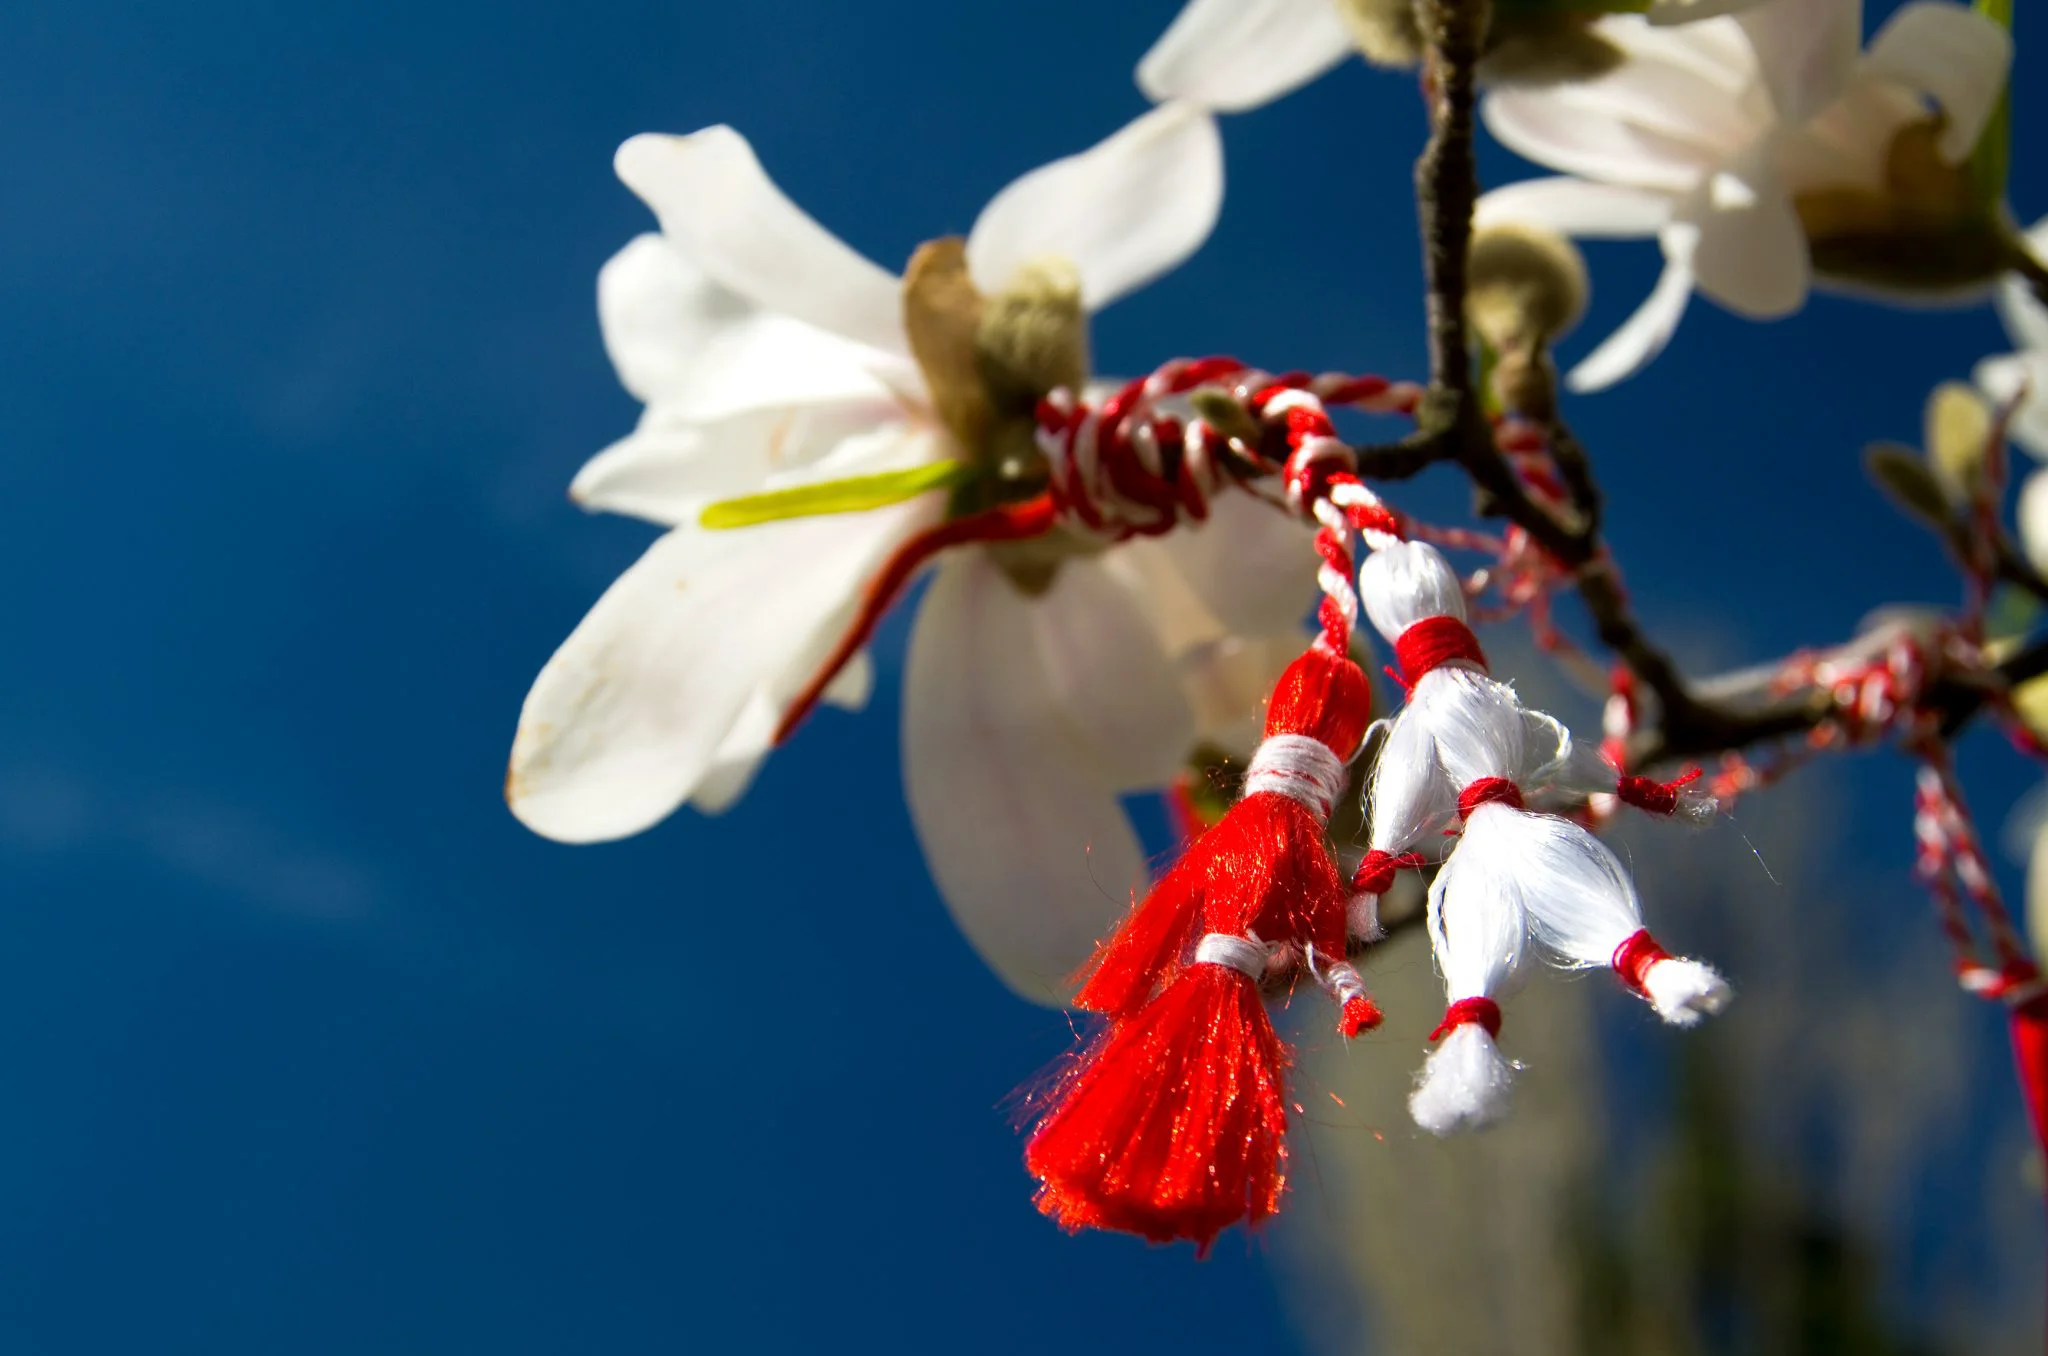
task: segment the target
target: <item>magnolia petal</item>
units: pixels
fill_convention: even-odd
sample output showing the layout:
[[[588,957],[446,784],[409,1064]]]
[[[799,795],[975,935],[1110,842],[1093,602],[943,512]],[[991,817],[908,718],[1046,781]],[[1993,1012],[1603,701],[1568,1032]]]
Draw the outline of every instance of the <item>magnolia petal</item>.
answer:
[[[1186,260],[1207,238],[1220,212],[1223,188],[1222,145],[1212,116],[1191,104],[1167,104],[1153,110],[1090,149],[1039,168],[1010,183],[983,209],[968,238],[967,255],[972,280],[986,294],[1005,289],[1023,264],[1047,256],[1062,256],[1080,273],[1084,306],[1094,312]]]
[[[1266,634],[1301,623],[1317,600],[1316,573],[1320,562],[1313,549],[1313,528],[1250,495],[1227,489],[1212,502],[1207,523],[1183,525],[1145,544],[1163,553],[1225,630],[1241,634]]]
[[[2026,280],[2010,274],[2000,285],[1997,296],[1998,308],[2009,335],[2017,346],[2027,349],[2048,349],[2048,308],[2035,295],[2032,287]],[[2044,218],[2029,229],[2025,237],[2025,247],[2038,259],[2048,259],[2048,218]]]
[[[1482,119],[1490,132],[1513,151],[1538,164],[1581,178],[1671,193],[1689,192],[1720,158],[1719,149],[1629,125],[1603,109],[1588,109],[1583,98],[1570,92],[1583,86],[1548,89],[1506,89],[1489,94],[1482,106]]]
[[[1046,592],[1027,608],[1038,655],[1055,696],[1111,787],[1126,792],[1164,787],[1183,764],[1195,735],[1194,718],[1176,673],[1149,620],[1132,595],[1095,560],[1079,560],[1063,565]]]
[[[1773,174],[1764,148],[1760,148],[1719,169],[1674,209],[1674,220],[1692,225],[1699,232],[1689,260],[1696,288],[1732,311],[1753,319],[1777,319],[1802,307],[1811,283],[1807,239],[1793,205]]]
[[[680,527],[664,536],[610,588],[542,670],[523,706],[505,788],[513,812],[540,835],[567,842],[601,841],[634,834],[658,822],[698,789],[759,692],[802,681],[792,675],[828,647],[853,616],[861,585],[905,539],[940,516],[946,497],[941,492],[869,513],[787,521],[725,534]]]
[[[1191,0],[1138,64],[1137,81],[1144,93],[1156,102],[1180,100],[1221,111],[1240,111],[1272,101],[1325,73],[1353,52],[1353,43],[1333,0]]]
[[[2004,92],[2013,52],[2010,32],[1985,15],[1956,4],[1917,0],[1898,9],[1872,40],[1863,60],[1862,73],[1888,78],[1933,98],[1947,115],[1938,146],[1950,163],[1960,162],[1976,144]]]
[[[706,815],[722,814],[748,791],[772,747],[780,710],[768,692],[760,689],[750,698],[714,758],[711,765],[688,798],[688,806]]]
[[[2016,518],[2024,554],[2036,571],[2048,576],[2048,471],[2037,470],[2026,478],[2017,501]]]
[[[1753,60],[1727,61],[1726,44],[1705,41],[1715,35],[1740,36],[1733,21],[1674,30],[1652,27],[1636,16],[1618,16],[1602,21],[1595,31],[1627,52],[1627,59],[1606,73],[1589,80],[1540,88],[1540,93],[1588,121],[1601,121],[1720,157],[1734,151],[1762,129],[1744,95],[1756,76]]]
[[[709,419],[754,409],[864,399],[888,399],[894,390],[918,390],[914,365],[790,318],[765,311],[709,279],[663,236],[648,233],[629,243],[601,269],[598,282],[598,308],[605,345],[628,392],[673,418]]]
[[[1762,78],[1780,122],[1795,126],[1818,114],[1845,92],[1861,49],[1861,0],[1767,0],[1736,17],[1760,62]]]
[[[642,134],[625,141],[614,158],[618,177],[654,210],[665,236],[718,283],[757,305],[887,353],[906,355],[897,279],[838,240],[799,209],[768,178],[746,139],[730,127],[716,126],[688,136]]]
[[[583,467],[570,486],[570,497],[587,510],[625,514],[669,526],[695,521],[707,503],[805,481],[881,471],[933,461],[944,454],[943,444],[928,431],[905,420],[895,404],[861,401],[813,408],[755,410],[704,423],[677,421],[656,410],[643,419],[634,433],[600,453]]]
[[[1650,24],[1662,27],[1690,26],[1718,18],[1738,14],[1758,4],[1761,0],[1653,0],[1644,16]]]
[[[908,805],[935,882],[971,945],[1010,988],[1033,1001],[1057,1005],[1071,994],[1070,978],[1146,883],[1145,863],[1135,835],[1038,657],[1031,605],[980,550],[949,557],[923,601],[911,636],[904,701],[903,758]]]
[[[1691,269],[1683,256],[1674,257],[1667,248],[1667,263],[1649,297],[1626,322],[1572,369],[1565,381],[1569,390],[1582,394],[1604,389],[1638,372],[1659,354],[1667,344],[1683,316],[1693,285]]]
[[[2038,350],[1983,359],[1975,368],[1972,380],[1995,401],[2004,404],[2025,394],[2025,399],[2015,412],[2008,427],[2008,433],[2022,448],[2038,459],[2048,460],[2048,351]]]
[[[1591,182],[1569,177],[1553,177],[1521,181],[1485,193],[1475,207],[1474,227],[1481,229],[1504,223],[1525,223],[1542,226],[1576,238],[1631,238],[1654,236],[1669,218],[1673,199],[1667,194],[1622,185]]]
[[[705,814],[721,814],[739,800],[749,788],[774,744],[774,737],[786,704],[799,683],[785,682],[780,696],[768,689],[759,690],[750,699],[726,740],[722,743],[712,765],[687,801],[691,808]],[[864,649],[851,658],[820,696],[824,703],[850,712],[863,709],[872,693],[874,672],[870,654]],[[791,676],[808,677],[816,658],[790,668]]]

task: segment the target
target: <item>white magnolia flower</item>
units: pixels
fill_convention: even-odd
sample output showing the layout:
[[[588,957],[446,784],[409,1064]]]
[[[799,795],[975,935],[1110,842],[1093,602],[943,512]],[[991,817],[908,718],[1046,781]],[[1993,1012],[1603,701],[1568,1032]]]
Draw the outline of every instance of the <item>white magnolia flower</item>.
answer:
[[[512,810],[534,831],[570,843],[618,838],[648,828],[686,801],[713,811],[737,798],[808,690],[858,708],[870,685],[864,662],[828,674],[890,592],[884,572],[912,561],[949,517],[962,478],[987,469],[987,449],[963,445],[940,409],[976,352],[939,354],[954,369],[935,379],[914,358],[903,285],[811,221],[774,186],[739,133],[716,127],[689,137],[636,136],[617,153],[619,176],[654,209],[663,233],[636,239],[602,270],[598,302],[607,346],[625,386],[648,406],[636,430],[583,468],[571,491],[583,506],[636,515],[671,528],[605,594],[542,671],[523,708],[506,787]],[[1241,494],[1218,502],[1211,526],[1099,551],[1070,538],[946,551],[915,623],[905,684],[904,761],[910,808],[935,877],[973,944],[1020,993],[1049,1000],[1146,877],[1144,857],[1117,796],[1166,784],[1240,676],[1244,636],[1287,630],[1310,598],[1313,559],[1296,527]],[[1211,119],[1188,107],[1163,107],[1086,152],[1024,175],[987,205],[963,248],[968,292],[998,298],[1016,277],[1064,273],[1093,311],[1177,265],[1207,237],[1221,205],[1221,149]]]
[[[1593,81],[1549,89],[1500,91],[1484,102],[1485,125],[1511,149],[1572,176],[1515,183],[1484,196],[1477,216],[1482,223],[1522,219],[1580,237],[1658,237],[1667,261],[1663,275],[1644,306],[1569,375],[1572,389],[1597,390],[1636,372],[1669,341],[1695,288],[1738,314],[1759,319],[1782,317],[1802,307],[1816,270],[1811,252],[1838,230],[1847,238],[1893,204],[1909,132],[1925,138],[1925,173],[1954,176],[1997,105],[2011,57],[2011,39],[1997,23],[1960,6],[1923,0],[1903,6],[1861,50],[1861,0],[1770,0],[1756,9],[1677,27],[1656,27],[1636,15],[1604,18],[1597,27],[1629,54],[1620,68]]]
[[[1181,100],[1223,111],[1240,111],[1266,104],[1314,80],[1360,50],[1382,64],[1413,65],[1419,41],[1408,0],[1190,0],[1141,61],[1136,77],[1143,91],[1156,101]],[[1742,9],[1756,0],[1653,0],[1650,13],[1657,22],[1681,22]],[[1511,31],[1516,20],[1531,16],[1495,8],[1495,32]],[[1567,34],[1554,23],[1530,36],[1555,42]]]
[[[2048,460],[2048,307],[2036,298],[2029,283],[2017,277],[2008,277],[2001,285],[1996,299],[2008,333],[2019,352],[1982,360],[1973,374],[1978,385],[1996,401],[2003,403],[2025,395],[2009,426],[2010,435],[2036,458]],[[2029,229],[2026,243],[2037,259],[2048,255],[2048,217]],[[2048,531],[2039,539],[2043,559],[2048,559]]]

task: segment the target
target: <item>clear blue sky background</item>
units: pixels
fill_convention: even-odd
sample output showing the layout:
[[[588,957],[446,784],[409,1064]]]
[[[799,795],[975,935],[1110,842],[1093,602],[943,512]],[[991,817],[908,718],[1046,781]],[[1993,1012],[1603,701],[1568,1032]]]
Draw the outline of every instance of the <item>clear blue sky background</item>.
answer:
[[[1199,1273],[1185,1253],[1058,1234],[1035,1214],[999,1100],[1067,1043],[1065,1019],[1018,1004],[976,965],[925,879],[895,785],[900,618],[881,650],[881,693],[865,716],[822,715],[725,820],[682,816],[635,842],[572,850],[527,835],[497,790],[518,704],[535,670],[650,531],[579,514],[562,493],[573,470],[634,418],[601,353],[591,299],[597,266],[650,219],[610,174],[611,149],[631,132],[736,124],[794,198],[872,258],[897,266],[920,239],[960,230],[1013,174],[1101,137],[1143,108],[1128,72],[1175,0],[493,4],[108,4],[13,5],[0,19],[0,574],[9,583],[0,772],[0,1349],[13,1354],[485,1352],[1287,1350],[1288,1332],[1263,1255],[1230,1239]],[[1653,620],[1718,636],[1730,662],[1841,634],[1875,601],[1951,595],[1940,557],[1860,483],[1857,449],[1878,435],[1916,440],[1924,391],[2005,344],[1990,312],[1919,317],[1822,300],[1795,322],[1753,327],[1700,305],[1650,374],[1573,410],[1611,490],[1615,543]],[[1352,68],[1273,109],[1227,123],[1231,189],[1221,230],[1191,267],[1101,319],[1099,366],[1133,372],[1172,355],[1226,350],[1260,363],[1422,374],[1409,162],[1423,127],[1411,81]],[[1874,763],[1853,847],[1907,869],[1906,769]],[[1649,287],[1653,249],[1604,247],[1583,351]],[[2048,183],[2023,139],[2012,197],[2023,220],[2048,209]],[[1976,794],[1994,819],[2025,774],[1988,754]],[[1448,483],[1410,502],[1455,506]]]

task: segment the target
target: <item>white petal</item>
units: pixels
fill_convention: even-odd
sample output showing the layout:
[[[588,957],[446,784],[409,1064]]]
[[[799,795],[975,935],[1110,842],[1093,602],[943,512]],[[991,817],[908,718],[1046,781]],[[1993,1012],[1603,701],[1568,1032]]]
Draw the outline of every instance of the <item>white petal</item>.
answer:
[[[2010,275],[2001,283],[1997,299],[1999,311],[2011,338],[2018,347],[2029,349],[2048,349],[2048,308],[2035,296],[2031,285],[2016,275]],[[2033,225],[2026,234],[2025,245],[2037,259],[2048,260],[2048,217]]]
[[[1332,0],[1191,0],[1139,63],[1136,77],[1143,92],[1156,102],[1180,100],[1223,111],[1238,111],[1270,102],[1324,73],[1353,52],[1352,40]]]
[[[864,710],[872,696],[875,683],[875,668],[870,652],[864,649],[852,656],[823,691],[820,699],[825,704],[851,713]]]
[[[1576,238],[1628,238],[1654,236],[1669,217],[1673,199],[1669,195],[1636,188],[1561,177],[1520,181],[1488,192],[1479,199],[1475,209],[1475,227],[1482,228],[1506,222],[1540,225]]]
[[[714,758],[713,763],[687,799],[690,807],[704,814],[722,814],[747,792],[771,749],[780,711],[773,697],[765,690],[759,690],[750,698]]]
[[[1918,0],[1897,10],[1871,41],[1863,62],[1862,73],[1891,79],[1933,98],[1948,116],[1940,140],[1940,151],[1950,163],[1960,162],[1976,144],[2004,89],[2012,58],[2012,38],[2003,26],[1984,15],[1957,4]]]
[[[2027,398],[2012,418],[2008,431],[2013,440],[2036,458],[2048,460],[2048,351],[2037,350],[2024,353],[1987,358],[1979,363],[1973,373],[1974,382],[1994,400],[2002,404],[2012,400],[2024,390]]]
[[[1779,120],[1795,126],[1818,114],[1844,92],[1861,48],[1861,0],[1768,0],[1739,14],[1737,20],[1749,38]]]
[[[796,207],[768,178],[746,140],[730,127],[716,126],[685,137],[641,133],[625,142],[614,157],[618,176],[655,211],[665,236],[718,283],[765,309],[799,319],[837,335],[890,353],[907,353],[901,318],[900,288],[895,278],[845,245]]]
[[[1316,572],[1319,562],[1313,548],[1313,529],[1251,495],[1226,490],[1212,503],[1207,523],[1182,525],[1163,537],[1128,543],[1126,548],[1144,546],[1163,554],[1201,604],[1228,631],[1239,634],[1271,634],[1299,625],[1317,601]]]
[[[2037,470],[2028,477],[2023,485],[2017,502],[2016,517],[2025,556],[2037,571],[2048,573],[2048,471]]]
[[[670,415],[704,420],[751,409],[859,399],[882,399],[916,381],[912,364],[757,306],[709,279],[661,235],[647,234],[633,240],[600,270],[598,289],[599,314],[606,347],[627,391]]]
[[[951,557],[939,571],[914,624],[906,675],[903,746],[906,791],[915,826],[936,883],[971,945],[1010,987],[1033,1001],[1058,1004],[1071,994],[1071,976],[1127,908],[1147,877],[1141,850],[1120,805],[1056,696],[1038,655],[1029,604],[980,551]]]
[[[1696,226],[1699,235],[1689,258],[1696,289],[1737,313],[1753,319],[1778,318],[1798,310],[1805,300],[1811,278],[1806,236],[1790,200],[1771,171],[1765,151],[1761,149],[1718,170],[1674,210],[1674,222]]]
[[[1692,25],[1720,17],[1738,14],[1760,2],[1760,0],[1653,0],[1645,15],[1650,24],[1661,26]]]
[[[661,539],[611,587],[545,666],[522,709],[505,790],[515,815],[541,835],[567,842],[599,841],[634,834],[657,822],[698,789],[759,690],[788,688],[848,624],[864,582],[907,536],[939,516],[946,496],[938,492],[868,513],[797,519],[725,533],[678,527]]]
[[[1762,130],[1744,96],[1754,77],[1754,66],[1746,62],[1728,63],[1722,44],[1709,41],[1715,34],[1740,35],[1732,21],[1677,30],[1656,28],[1633,16],[1620,16],[1600,22],[1596,32],[1627,51],[1627,59],[1609,72],[1589,80],[1547,87],[1541,92],[1588,120],[1603,119],[1686,146],[1705,148],[1717,156],[1732,152]]]
[[[986,294],[1004,290],[1024,263],[1049,255],[1064,257],[1078,268],[1086,308],[1097,310],[1181,263],[1207,239],[1220,211],[1223,187],[1222,150],[1214,120],[1206,112],[1185,103],[1159,106],[1089,150],[1048,164],[1012,182],[992,199],[975,223],[968,240],[967,257],[973,282]]]
[[[809,677],[817,657],[811,656],[788,670],[785,681],[776,687],[757,690],[720,746],[713,763],[688,799],[689,806],[704,814],[721,814],[745,794],[774,745],[774,736],[787,702],[799,685],[794,679]],[[869,653],[863,649],[848,661],[822,694],[823,703],[854,712],[862,710],[871,696],[875,675]]]
[[[1573,392],[1586,393],[1604,389],[1636,373],[1662,351],[1681,320],[1693,287],[1691,270],[1681,259],[1667,257],[1666,265],[1652,293],[1631,317],[1567,375],[1566,385]]]
[[[570,497],[588,510],[621,513],[669,526],[694,521],[706,503],[816,480],[902,469],[945,456],[946,445],[930,431],[905,420],[901,408],[891,403],[860,402],[803,409],[756,410],[705,423],[672,420],[657,409],[644,418],[635,432],[588,461],[571,484]]]
[[[1153,625],[1130,592],[1093,560],[1064,564],[1046,593],[1033,601],[1028,609],[1037,653],[1060,705],[1114,789],[1130,791],[1163,788],[1182,765],[1195,739],[1194,718],[1173,665],[1161,646]]]
[[[1581,86],[1539,90],[1509,89],[1490,94],[1481,106],[1485,127],[1502,143],[1531,161],[1581,178],[1673,193],[1687,192],[1723,157],[1721,148],[1638,127],[1617,117],[1611,109],[1588,107]]]

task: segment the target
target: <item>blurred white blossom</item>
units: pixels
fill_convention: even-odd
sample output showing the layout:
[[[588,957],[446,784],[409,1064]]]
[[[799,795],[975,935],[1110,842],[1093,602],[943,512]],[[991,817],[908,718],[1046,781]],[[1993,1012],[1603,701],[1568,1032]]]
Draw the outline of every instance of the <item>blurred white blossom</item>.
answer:
[[[1628,53],[1620,68],[1595,80],[1542,90],[1500,90],[1484,103],[1485,124],[1507,146],[1568,176],[1514,183],[1482,198],[1478,221],[1529,220],[1578,237],[1657,237],[1665,257],[1664,273],[1647,302],[1568,377],[1573,390],[1597,390],[1636,372],[1659,352],[1673,333],[1694,289],[1747,318],[1777,319],[1801,308],[1817,271],[1809,249],[1824,238],[1882,235],[1908,176],[1916,193],[1934,179],[1945,195],[2000,100],[2011,55],[2010,37],[1998,24],[1961,6],[1924,0],[1901,7],[1863,50],[1861,0],[1772,0],[1738,15],[1667,28],[1629,14],[1602,19],[1597,28]],[[1823,280],[1868,289],[1878,282],[1864,274],[1827,277]],[[1944,199],[1935,205],[1945,212],[1970,206]],[[1933,256],[1906,250],[1906,266]]]
[[[2002,402],[2025,396],[2008,426],[2012,438],[2037,458],[2048,459],[2048,308],[2035,296],[2029,284],[2016,276],[2002,282],[1996,299],[2016,353],[1984,359],[1974,370],[1975,381],[1995,400]],[[2048,218],[2042,219],[2027,232],[2027,244],[2038,259],[2048,248]],[[2048,532],[2036,538],[2041,544],[2038,548],[2048,559]],[[2038,531],[2048,524],[2037,524]]]

